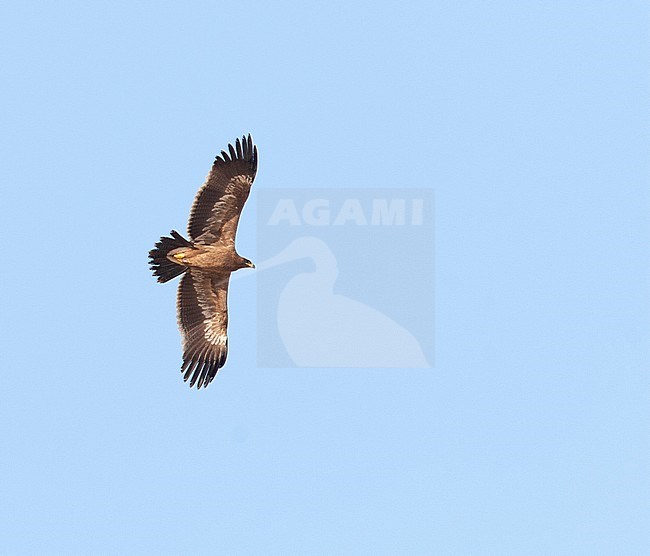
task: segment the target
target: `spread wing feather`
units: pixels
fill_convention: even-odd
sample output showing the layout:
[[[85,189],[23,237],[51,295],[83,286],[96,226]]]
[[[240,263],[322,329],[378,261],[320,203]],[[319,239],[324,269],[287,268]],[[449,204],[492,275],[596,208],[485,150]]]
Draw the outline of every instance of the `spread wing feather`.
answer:
[[[228,349],[227,332],[227,295],[229,280],[229,273],[218,274],[208,273],[191,267],[182,277],[178,290],[177,307],[178,321],[183,341],[183,363],[181,369],[185,381],[190,380],[190,388],[197,383],[197,388],[206,387],[214,378],[219,370],[225,363]]]
[[[250,135],[237,139],[234,148],[232,144],[228,145],[229,154],[224,151],[216,158],[204,184],[196,195],[191,211],[188,227],[188,235],[197,243],[209,244],[221,241],[234,244],[238,220],[256,174],[258,161],[257,150]]]

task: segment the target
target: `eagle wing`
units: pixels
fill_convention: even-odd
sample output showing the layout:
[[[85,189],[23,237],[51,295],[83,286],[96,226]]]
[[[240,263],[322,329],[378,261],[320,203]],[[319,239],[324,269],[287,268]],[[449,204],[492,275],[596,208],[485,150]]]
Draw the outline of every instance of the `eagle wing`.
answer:
[[[221,241],[234,245],[237,226],[241,212],[249,194],[257,169],[257,147],[253,145],[250,134],[241,140],[237,139],[234,148],[230,143],[228,147],[229,153],[223,151],[216,158],[205,182],[197,193],[191,210],[188,226],[188,235],[197,243],[209,244]]]
[[[204,272],[195,268],[191,268],[183,275],[178,289],[177,308],[178,320],[183,342],[183,362],[181,370],[186,381],[191,377],[190,388],[196,383],[198,388],[205,387],[213,380],[219,370],[225,363],[228,349],[227,330],[228,317],[227,310],[227,294],[229,282],[229,273],[217,274]]]

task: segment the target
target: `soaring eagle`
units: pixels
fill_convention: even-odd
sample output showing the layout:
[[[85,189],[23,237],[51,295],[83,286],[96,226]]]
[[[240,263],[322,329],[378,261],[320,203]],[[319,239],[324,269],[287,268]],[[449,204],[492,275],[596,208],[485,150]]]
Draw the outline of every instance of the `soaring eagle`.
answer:
[[[192,206],[187,230],[189,241],[172,229],[169,237],[162,237],[149,253],[151,271],[162,284],[181,274],[177,298],[177,317],[183,345],[183,361],[181,369],[185,381],[190,380],[190,386],[207,387],[225,363],[228,349],[227,328],[227,296],[230,274],[241,268],[254,268],[254,263],[236,253],[235,236],[240,215],[256,174],[258,155],[250,135],[228,145],[228,153],[223,151],[216,158],[205,182],[199,190]]]

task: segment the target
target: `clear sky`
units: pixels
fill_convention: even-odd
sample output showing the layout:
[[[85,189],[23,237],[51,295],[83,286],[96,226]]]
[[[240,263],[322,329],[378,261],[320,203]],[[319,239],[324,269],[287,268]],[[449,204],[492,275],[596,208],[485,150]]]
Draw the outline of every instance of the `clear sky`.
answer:
[[[0,7],[0,107],[2,275],[0,425],[0,554],[246,554],[637,555],[650,553],[648,333],[650,328],[648,241],[648,7],[646,2],[242,2],[9,2]],[[435,296],[434,359],[432,369],[257,367],[258,336],[277,332],[257,328],[260,290],[254,276],[231,287],[230,353],[227,365],[206,391],[191,390],[180,380],[180,339],[175,324],[175,285],[156,285],[147,268],[147,252],[162,233],[185,227],[190,204],[216,153],[235,137],[251,131],[261,151],[256,188],[431,188],[435,196],[435,278],[428,287],[408,287],[412,298]],[[258,234],[254,199],[239,222],[238,251],[256,261]],[[359,298],[359,284],[376,284],[378,270],[341,274],[340,294]],[[429,251],[398,262],[405,280],[417,274]],[[403,310],[400,323],[421,331],[418,313]],[[374,265],[384,249],[378,240],[371,254]]]

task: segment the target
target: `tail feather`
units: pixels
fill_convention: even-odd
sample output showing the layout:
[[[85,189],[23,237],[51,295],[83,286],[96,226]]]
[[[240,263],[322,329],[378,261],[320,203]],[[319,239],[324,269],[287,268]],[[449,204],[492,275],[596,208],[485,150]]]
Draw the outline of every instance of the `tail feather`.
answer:
[[[150,268],[159,283],[164,283],[180,275],[186,271],[187,267],[173,262],[167,258],[167,254],[173,250],[182,247],[194,247],[193,243],[183,238],[178,232],[171,230],[171,237],[164,236],[155,244],[155,248],[149,252],[149,258]]]
[[[173,230],[169,233],[173,238],[175,240],[182,246],[193,248],[194,248],[194,244],[191,242],[187,240],[180,234],[177,231]]]

